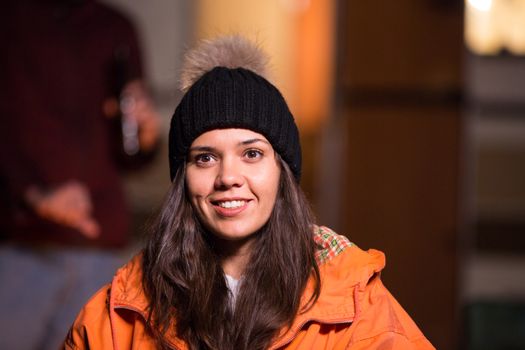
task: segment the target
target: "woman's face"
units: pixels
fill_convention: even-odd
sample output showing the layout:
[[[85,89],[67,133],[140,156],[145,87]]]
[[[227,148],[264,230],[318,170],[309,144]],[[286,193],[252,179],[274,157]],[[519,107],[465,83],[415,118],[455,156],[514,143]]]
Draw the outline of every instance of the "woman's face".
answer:
[[[186,184],[189,198],[203,225],[217,237],[226,240],[232,241],[244,239],[249,237],[258,230],[268,221],[274,206],[278,190],[280,175],[280,167],[272,146],[263,135],[246,129],[216,129],[203,134],[194,140],[190,148],[186,169]]]

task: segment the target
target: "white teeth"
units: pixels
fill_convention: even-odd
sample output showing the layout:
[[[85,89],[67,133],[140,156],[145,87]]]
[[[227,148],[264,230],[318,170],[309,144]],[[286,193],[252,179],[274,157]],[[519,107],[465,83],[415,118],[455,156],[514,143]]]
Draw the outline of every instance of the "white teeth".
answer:
[[[229,201],[219,202],[218,205],[223,208],[229,208],[227,209],[237,208],[242,206],[246,203],[244,202],[246,201],[240,200],[236,201]]]

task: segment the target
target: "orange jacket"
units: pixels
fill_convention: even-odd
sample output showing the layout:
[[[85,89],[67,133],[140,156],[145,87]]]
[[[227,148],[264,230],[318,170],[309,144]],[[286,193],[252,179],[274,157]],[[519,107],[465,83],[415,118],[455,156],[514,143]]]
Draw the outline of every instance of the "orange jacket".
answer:
[[[283,329],[270,349],[348,349],[352,350],[371,349],[398,349],[402,350],[421,349],[435,349],[424,336],[407,314],[382,284],[379,275],[385,264],[384,254],[376,250],[362,251],[343,237],[324,227],[318,227],[315,238],[319,248],[317,255],[321,276],[321,293],[317,302],[307,312],[298,314],[290,329]],[[112,283],[98,291],[81,311],[69,332],[64,345],[66,349],[113,349],[117,350],[138,349],[156,349],[153,340],[145,328],[146,311],[148,302],[141,287],[141,263],[139,255],[117,272]],[[180,338],[168,337],[165,341],[177,350],[184,350],[188,347]],[[311,295],[312,287],[310,283],[306,288],[303,301],[307,301],[307,296]]]

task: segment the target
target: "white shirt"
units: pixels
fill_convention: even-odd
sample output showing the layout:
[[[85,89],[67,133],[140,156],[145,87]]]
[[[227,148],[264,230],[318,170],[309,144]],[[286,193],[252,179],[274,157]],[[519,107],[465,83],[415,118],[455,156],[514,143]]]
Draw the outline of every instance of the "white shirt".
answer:
[[[232,276],[225,274],[226,283],[228,288],[230,292],[230,301],[232,308],[233,309],[235,305],[239,290],[239,280],[232,277]]]

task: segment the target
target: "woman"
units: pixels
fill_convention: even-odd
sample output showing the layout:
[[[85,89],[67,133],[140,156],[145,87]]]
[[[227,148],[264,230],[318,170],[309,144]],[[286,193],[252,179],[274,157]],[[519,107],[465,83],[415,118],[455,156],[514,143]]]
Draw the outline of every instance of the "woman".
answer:
[[[207,42],[188,54],[182,80],[184,95],[173,116],[170,129],[169,154],[172,185],[143,253],[118,271],[111,285],[98,292],[82,310],[67,336],[65,347],[73,349],[146,349],[153,348],[186,349],[434,349],[417,327],[380,282],[379,273],[384,265],[384,254],[374,250],[365,252],[327,228],[315,225],[307,202],[300,188],[301,152],[296,124],[280,92],[264,77],[265,59],[256,47],[239,37],[226,37]]]

